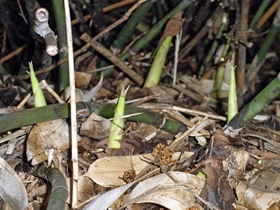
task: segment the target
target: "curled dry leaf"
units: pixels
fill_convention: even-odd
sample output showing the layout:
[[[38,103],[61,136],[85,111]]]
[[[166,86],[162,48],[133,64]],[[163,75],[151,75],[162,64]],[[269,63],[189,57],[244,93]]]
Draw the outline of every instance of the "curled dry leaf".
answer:
[[[111,124],[111,122],[107,119],[99,116],[94,113],[92,113],[87,119],[86,121],[82,123],[79,134],[82,135],[96,139],[103,139],[108,137],[109,135]]]
[[[203,146],[204,145],[207,143],[206,138],[199,133],[202,130],[206,127],[214,123],[215,121],[211,119],[209,119],[203,120],[203,118],[198,116],[193,118],[192,117],[191,122],[193,122],[195,125],[195,122],[199,122],[199,123],[195,128],[190,135],[190,136],[194,136],[197,140],[199,145]]]
[[[32,160],[32,165],[38,164],[48,159],[46,152],[49,150],[53,149],[54,153],[52,154],[55,155],[69,148],[69,143],[70,139],[69,134],[70,134],[69,125],[65,121],[61,119],[35,124],[29,134],[27,142],[27,148],[26,152],[28,161]],[[78,135],[78,141],[80,138]]]
[[[90,74],[83,72],[76,72],[75,70],[75,87],[78,88],[82,88],[87,87],[91,80],[92,74]]]
[[[182,21],[182,16],[183,12],[181,11],[172,16],[171,18],[166,25],[165,29],[161,38],[158,46],[160,46],[165,39],[169,36],[174,36],[179,33],[182,28],[183,20]]]
[[[75,90],[76,98],[76,102],[82,101],[83,102],[90,102],[92,99],[97,93],[100,89],[102,85],[103,79],[103,77],[102,76],[98,84],[89,91],[83,91],[80,89],[76,88]],[[66,87],[61,96],[62,100],[66,101],[68,102],[70,98],[70,87]]]
[[[28,201],[27,193],[25,187],[18,176],[11,167],[4,159],[0,158],[0,195],[4,201],[8,203],[11,208],[11,209],[18,210],[23,210],[27,207]]]
[[[61,96],[62,100],[66,102],[68,102],[70,99],[70,87],[66,87],[68,88],[65,88]],[[83,101],[84,94],[82,90],[76,88],[75,91],[76,98],[76,102]]]
[[[127,184],[109,191],[99,196],[88,204],[88,205],[83,208],[83,210],[96,210],[94,209],[103,210],[107,210],[118,198],[130,188],[135,182],[132,182]]]
[[[128,196],[127,201],[124,205],[126,207],[134,203],[155,203],[170,209],[182,210],[189,209],[204,209],[196,202],[196,198],[192,195],[194,194],[199,195],[205,183],[205,179],[187,173],[181,172],[176,172],[172,171],[167,173],[170,175],[162,174],[148,179],[138,184],[132,191]],[[170,177],[172,177],[173,181]]]

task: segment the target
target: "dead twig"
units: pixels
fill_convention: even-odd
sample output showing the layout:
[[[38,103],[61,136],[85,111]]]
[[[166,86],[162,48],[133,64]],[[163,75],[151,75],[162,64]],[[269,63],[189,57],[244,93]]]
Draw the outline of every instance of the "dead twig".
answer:
[[[138,74],[133,70],[130,68],[122,61],[109,50],[104,47],[98,42],[97,41],[93,42],[91,41],[93,40],[90,36],[85,33],[80,37],[83,41],[88,42],[86,45],[86,47],[89,43],[91,47],[100,53],[112,62],[118,67],[132,79],[139,85],[142,85],[144,81],[144,79]]]
[[[237,17],[237,22],[239,27],[237,27],[238,29],[237,36],[239,37],[237,38],[239,45],[238,43],[237,70],[236,75],[237,87],[238,103],[239,107],[242,106],[243,102],[243,96],[245,92],[246,87],[245,83],[245,79],[246,59],[246,45],[242,43],[246,43],[248,26],[248,20],[249,4],[249,0],[243,0],[241,4],[241,9],[236,1],[237,9],[236,8]]]
[[[91,43],[93,43],[99,39],[111,30],[125,21],[129,18],[133,11],[137,9],[140,5],[149,0],[140,0],[135,4],[125,13],[123,17],[106,28],[98,34],[93,38],[92,38],[91,42],[88,43],[83,47],[86,48],[86,49],[91,46]]]
[[[64,0],[65,17],[66,21],[67,43],[68,51],[69,73],[70,96],[70,100],[71,132],[71,140],[72,168],[73,172],[72,181],[72,189],[71,187],[72,195],[71,204],[73,209],[77,208],[78,194],[78,186],[79,172],[78,157],[77,128],[76,109],[77,111],[76,104],[75,86],[74,59],[73,51],[72,36],[71,20],[70,13],[69,2],[68,0]]]

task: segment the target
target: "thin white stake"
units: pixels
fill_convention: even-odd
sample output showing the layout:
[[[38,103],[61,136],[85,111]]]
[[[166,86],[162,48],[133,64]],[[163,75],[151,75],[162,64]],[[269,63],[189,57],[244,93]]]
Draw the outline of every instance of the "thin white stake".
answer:
[[[71,118],[71,136],[72,158],[73,169],[72,186],[72,209],[75,209],[77,205],[78,182],[79,175],[78,160],[77,138],[77,131],[76,110],[76,105],[75,86],[74,65],[74,59],[72,41],[71,16],[70,18],[69,0],[64,0],[65,15],[66,21],[67,43],[68,47],[68,51],[69,73],[70,95],[70,102],[71,112],[70,110]]]
[[[175,48],[174,59],[173,74],[173,86],[175,86],[176,85],[177,75],[178,58],[178,57],[180,46],[180,44],[182,36],[182,28],[179,33],[176,36]]]

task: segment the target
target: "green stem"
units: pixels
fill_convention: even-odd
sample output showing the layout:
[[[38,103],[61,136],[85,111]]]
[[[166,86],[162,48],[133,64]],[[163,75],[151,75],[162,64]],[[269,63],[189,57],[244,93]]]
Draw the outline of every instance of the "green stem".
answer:
[[[258,10],[255,14],[249,26],[249,28],[253,28],[254,26],[263,14],[266,9],[269,5],[271,1],[272,0],[262,0],[262,2],[258,9]]]
[[[108,139],[108,148],[120,148],[121,146],[121,141],[123,138],[124,120],[124,118],[121,118],[124,116],[125,104],[125,100],[126,94],[124,88],[122,88],[121,91],[117,104],[115,111],[114,118],[111,125],[110,132]]]
[[[280,24],[279,23],[277,24],[273,23],[273,24],[269,30],[269,31],[262,44],[261,49],[260,47],[258,54],[257,52],[258,59],[258,63],[261,63],[264,59],[273,42],[275,38],[278,34],[280,28]],[[279,15],[280,15],[280,12],[279,13],[278,11]],[[278,8],[279,12],[280,10],[280,9],[279,10]]]
[[[191,0],[183,0],[170,12],[154,26],[140,39],[127,51],[120,56],[120,58],[123,62],[124,61],[129,58],[132,54],[136,54],[138,52],[143,48],[149,43],[150,43],[155,36],[159,33],[166,22],[174,15],[178,12],[181,11],[185,10],[192,2]],[[111,68],[105,71],[104,73],[104,77],[105,76],[109,74],[113,71],[113,68]]]
[[[181,11],[185,10],[192,2],[191,0],[183,0],[170,12],[153,27],[140,39],[133,45],[129,51],[127,51],[122,55],[120,57],[121,60],[124,60],[128,58],[133,54],[135,54],[138,52],[149,43],[150,43],[155,36],[159,33],[166,22],[174,15],[178,12]]]
[[[59,169],[50,167],[46,167],[45,165],[40,165],[34,170],[33,174],[41,178],[43,178],[50,182],[52,188],[48,203],[47,210],[52,210],[65,209],[66,205],[66,201],[68,197],[68,192],[67,187],[66,180],[64,176],[60,171]]]
[[[153,62],[146,80],[144,86],[145,87],[150,87],[158,85],[159,81],[160,81],[161,75],[163,69],[167,54],[169,50],[172,39],[172,36],[168,36],[165,40],[164,39],[156,54]]]
[[[230,127],[235,130],[242,128],[248,123],[260,112],[265,108],[265,106],[272,102],[280,93],[280,74],[278,74],[278,76],[256,96],[253,100],[242,109],[229,123],[229,127]]]
[[[135,30],[135,29],[144,16],[150,8],[154,2],[155,1],[149,1],[147,2],[146,2],[141,5],[137,9],[133,14],[118,36],[112,45],[112,47],[117,49],[119,51],[121,50],[127,41],[132,35]]]
[[[60,60],[68,57],[67,46],[66,26],[66,25],[63,2],[62,0],[52,0],[53,8],[54,8],[55,18],[57,30],[58,40],[58,45],[60,50],[59,57],[60,55]],[[63,63],[62,63],[59,68],[59,86],[58,88],[60,92],[69,86],[68,64],[68,61]]]
[[[223,63],[220,63],[218,68],[217,70],[213,92],[215,92],[217,98],[221,98],[221,92],[222,84],[224,80],[225,63],[221,62]],[[229,48],[231,43],[231,40],[232,39],[228,38],[222,54],[221,59],[225,60],[225,58],[228,53]]]
[[[41,122],[50,121],[56,119],[64,119],[70,117],[70,104],[58,104],[24,110],[3,115],[0,115],[0,133],[1,133],[24,126],[28,125],[32,125]],[[176,134],[184,131],[188,129],[183,125],[177,122],[166,119],[163,115],[144,109],[128,105],[126,105],[125,111],[125,115],[137,113],[142,113],[135,116],[131,116],[125,119],[129,120],[148,124],[153,125],[172,134]],[[114,116],[115,104],[97,103],[89,103],[77,102],[77,110],[88,109],[90,113],[94,112],[96,114],[106,118],[111,118]]]
[[[236,80],[234,67],[233,60],[230,63],[230,79],[229,83],[228,100],[228,122],[236,115],[238,111],[237,100],[236,84]]]

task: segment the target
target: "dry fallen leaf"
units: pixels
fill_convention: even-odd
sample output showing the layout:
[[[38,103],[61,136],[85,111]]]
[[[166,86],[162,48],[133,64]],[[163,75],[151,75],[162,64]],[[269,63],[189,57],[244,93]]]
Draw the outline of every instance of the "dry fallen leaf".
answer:
[[[188,209],[204,209],[196,201],[196,199],[192,193],[199,195],[205,183],[205,179],[196,176],[188,173],[171,171],[172,172],[168,172],[169,177],[165,174],[163,174],[153,177],[142,182],[137,185],[128,196],[127,201],[124,205],[126,207],[134,203],[154,203],[165,207],[169,209],[183,210]],[[170,179],[173,178],[176,182]]]
[[[96,210],[94,209],[103,210],[107,210],[118,198],[130,188],[135,182],[132,182],[127,184],[109,191],[99,196],[92,201],[86,206],[82,209],[85,210]]]
[[[206,174],[206,182],[201,193],[201,197],[205,200],[209,202],[222,209],[233,209],[233,204],[235,200],[235,195],[228,182],[223,174],[222,169],[222,164],[215,161],[211,161],[213,162],[208,164],[203,168],[202,172]]]
[[[264,210],[269,209],[269,207],[276,203],[280,201],[280,196],[279,192],[267,192],[263,187],[262,189],[256,186],[252,185],[251,186],[247,184],[240,182],[237,188],[236,189],[238,200],[238,204],[242,204],[241,205],[246,207],[249,209],[259,209]]]
[[[82,123],[79,134],[85,136],[96,139],[103,139],[108,137],[109,135],[111,125],[111,121],[110,121],[107,119],[99,116],[94,113],[92,113],[87,119],[86,121]]]
[[[183,12],[181,11],[180,11],[170,18],[170,19],[167,23],[165,29],[161,38],[158,46],[160,46],[163,41],[169,36],[174,36],[179,33],[182,27],[183,22],[182,17]]]
[[[230,152],[230,155],[222,162],[224,171],[227,171],[228,173],[228,178],[234,178],[236,179],[240,177],[244,172],[249,158],[249,154],[247,151],[233,147],[234,146],[225,146],[224,148]]]
[[[28,203],[27,191],[26,191],[25,187],[20,179],[13,169],[11,167],[4,159],[0,158],[0,195],[3,200],[8,203],[11,208],[12,209],[23,210],[27,207]]]
[[[143,157],[151,159],[153,158],[151,154],[143,154],[145,155],[122,156],[113,156],[101,158],[97,160],[92,164],[90,166],[88,171],[85,175],[91,179],[98,184],[105,187],[118,186],[124,185],[126,183],[120,178],[124,176],[124,172],[129,170],[134,169],[137,174],[149,164],[145,161],[143,161]],[[177,152],[172,155],[172,160],[178,160],[181,153]],[[194,153],[185,153],[184,156],[189,157]]]
[[[70,133],[69,126],[65,121],[61,119],[56,119],[58,120],[49,121],[36,124],[32,129],[29,134],[27,142],[27,147],[26,152],[28,161],[32,160],[32,165],[38,164],[48,159],[47,153],[53,151],[53,156],[69,148],[70,137],[69,136]],[[78,141],[80,138],[78,135]]]
[[[78,88],[83,88],[87,87],[91,80],[92,74],[90,74],[83,72],[75,72],[75,87]]]
[[[275,159],[275,158],[271,159],[267,158],[269,159],[262,160],[262,163],[258,172],[252,177],[250,182],[240,182],[236,189],[236,194],[238,198],[238,203],[250,209],[268,209],[274,204],[279,202],[280,200],[280,160],[279,158]]]

